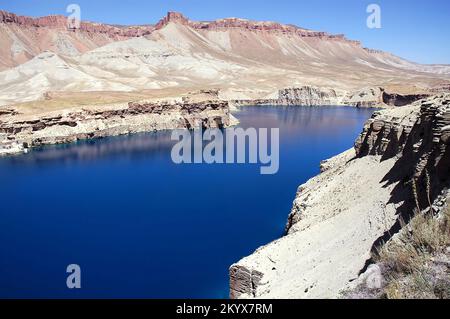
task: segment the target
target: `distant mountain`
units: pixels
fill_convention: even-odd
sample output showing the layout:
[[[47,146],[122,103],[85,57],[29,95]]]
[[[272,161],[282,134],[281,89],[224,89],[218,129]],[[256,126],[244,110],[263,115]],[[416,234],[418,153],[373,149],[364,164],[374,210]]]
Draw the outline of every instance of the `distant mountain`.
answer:
[[[272,22],[256,22],[243,19],[231,18],[208,22],[191,21],[179,13],[171,12],[155,25],[122,27],[88,22],[83,22],[78,30],[69,30],[66,25],[66,17],[54,16],[32,19],[0,11],[0,64],[5,70],[0,73],[0,104],[36,100],[49,91],[132,91],[172,89],[182,91],[191,89],[215,87],[221,89],[221,97],[227,99],[273,98],[279,88],[307,85],[331,88],[345,92],[359,90],[370,87],[390,87],[409,92],[436,90],[450,86],[450,65],[422,65],[405,60],[385,52],[364,48],[358,41],[348,40],[342,35],[335,35]]]
[[[0,69],[12,67],[22,63],[47,50],[63,55],[75,55],[86,52],[109,43],[147,34],[154,30],[154,26],[131,26],[125,27],[103,24],[87,22],[82,22],[79,30],[69,30],[67,24],[67,17],[60,15],[50,16],[39,18],[33,18],[21,16],[0,10]]]

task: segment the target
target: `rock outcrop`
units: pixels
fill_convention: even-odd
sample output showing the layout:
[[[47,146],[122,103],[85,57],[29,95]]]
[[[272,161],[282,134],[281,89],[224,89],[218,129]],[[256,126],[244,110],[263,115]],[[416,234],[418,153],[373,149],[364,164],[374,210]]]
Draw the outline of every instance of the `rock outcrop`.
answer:
[[[64,30],[70,30],[68,23],[68,18],[62,15],[55,15],[36,18],[21,16],[8,12],[0,10],[0,23],[11,24],[15,24],[23,27],[44,28],[52,28]],[[71,29],[72,31],[76,31],[92,33],[101,33],[106,34],[113,38],[125,37],[123,38],[142,36],[150,33],[155,29],[152,25],[132,26],[120,26],[89,22],[85,22],[81,21],[79,29]]]
[[[432,94],[406,94],[390,93],[383,91],[382,94],[383,103],[393,106],[404,106],[425,98],[431,95]]]
[[[192,23],[185,17],[181,13],[175,12],[168,12],[166,16],[167,17],[162,18],[155,26],[155,29],[159,30],[166,26],[168,23],[172,22],[191,26]]]
[[[218,128],[226,127],[236,124],[236,119],[230,114],[228,103],[221,101],[205,101],[193,103],[171,102],[131,102],[126,105],[119,105],[96,107],[88,107],[81,109],[67,110],[29,115],[19,114],[0,116],[0,134],[4,136],[0,140],[0,154],[16,153],[20,150],[25,150],[29,148],[42,145],[74,142],[81,139],[96,138],[142,132],[171,129]]]
[[[32,101],[40,98],[48,91],[77,92],[144,92],[158,94],[165,89],[179,95],[193,90],[219,88],[230,96],[230,100],[257,100],[278,99],[277,91],[291,86],[291,91],[281,91],[280,101],[293,104],[296,99],[307,104],[321,103],[352,105],[363,107],[380,104],[402,105],[413,100],[416,95],[431,90],[444,90],[450,82],[450,67],[437,65],[428,66],[412,63],[384,52],[372,51],[362,48],[357,42],[348,40],[342,35],[336,35],[273,22],[260,22],[234,18],[205,22],[192,21],[179,13],[171,12],[155,26],[120,26],[82,21],[80,27],[75,29],[67,25],[67,18],[60,16],[37,18],[23,17],[2,11],[0,23],[0,72],[0,101],[0,105]],[[386,90],[384,99],[378,88],[394,86],[405,88],[405,94],[400,90]],[[45,51],[50,51],[55,57],[41,59]]]
[[[443,94],[432,98],[416,102],[410,106],[400,108],[388,115],[381,113],[376,113],[366,124],[362,133],[355,143],[356,156],[379,155],[383,160],[395,157],[399,157],[389,178],[405,183],[413,179],[417,181],[416,191],[419,195],[418,204],[422,207],[429,207],[429,202],[435,198],[447,185],[450,181],[450,94]],[[403,214],[403,219],[407,220],[412,209],[410,205],[418,203],[405,202],[399,213]],[[432,191],[431,198],[427,198],[425,189],[427,174],[430,179],[428,183]],[[406,197],[409,190],[398,187],[396,197]]]
[[[340,101],[335,90],[331,89],[322,89],[306,86],[300,88],[296,88],[284,89],[279,91],[279,97],[277,103],[283,105],[304,105],[308,106],[323,105],[339,105]]]
[[[172,22],[183,24],[197,30],[216,31],[234,29],[238,29],[256,32],[260,31],[275,34],[281,34],[309,38],[317,38],[321,39],[345,42],[354,45],[359,46],[361,45],[360,41],[349,40],[342,34],[335,35],[324,32],[310,30],[291,25],[286,25],[270,21],[255,21],[237,18],[228,18],[211,21],[201,21],[203,22],[191,21],[182,14],[177,12],[168,12],[167,16],[160,20],[155,26],[156,29],[161,29],[169,23]]]
[[[313,86],[302,86],[298,87],[286,88],[278,90],[277,94],[277,98],[267,99],[236,100],[232,100],[232,104],[237,106],[250,105],[281,105],[285,106],[294,105],[310,106],[329,105],[343,105],[343,97],[338,95],[335,90],[327,88],[321,88]]]
[[[258,249],[255,253],[241,260],[230,268],[230,297],[237,298],[335,298],[365,271],[372,252],[401,229],[401,221],[408,221],[417,205],[431,209],[429,203],[439,201],[439,197],[450,186],[450,145],[449,141],[450,115],[450,94],[443,94],[402,107],[378,111],[366,124],[353,149],[321,164],[322,173],[299,187],[286,228],[286,236],[268,245]],[[413,198],[412,180],[416,183],[417,201]],[[425,196],[427,186],[430,190],[430,199]]]
[[[338,90],[331,88],[305,85],[304,86],[280,89],[277,93],[278,98],[270,99],[234,100],[231,102],[235,105],[291,105],[314,106],[322,106],[339,105],[361,107],[371,107],[378,108],[402,106],[415,102],[431,95],[431,93],[427,94],[412,94],[406,95],[398,93],[388,93],[383,87],[371,87],[365,88],[355,91]]]
[[[427,92],[405,93],[386,90],[385,88],[381,87],[373,87],[371,88],[366,88],[359,90],[355,92],[350,92],[343,98],[343,103],[347,105],[353,105],[359,107],[375,107],[384,105],[393,107],[404,106],[433,95],[431,91]]]

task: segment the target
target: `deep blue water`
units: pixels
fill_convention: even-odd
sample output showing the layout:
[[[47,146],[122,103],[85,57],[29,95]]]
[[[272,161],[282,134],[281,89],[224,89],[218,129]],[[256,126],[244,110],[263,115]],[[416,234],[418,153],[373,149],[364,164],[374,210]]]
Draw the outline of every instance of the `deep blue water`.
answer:
[[[175,165],[171,160],[170,153],[173,143],[168,132],[150,133],[78,142],[74,144],[44,147],[24,155],[0,159],[0,298],[226,298],[228,294],[228,267],[260,246],[281,236],[298,186],[319,172],[319,162],[349,148],[374,110],[339,107],[247,107],[235,115],[240,119],[242,127],[280,127],[280,169],[277,175],[260,175],[260,165],[250,164],[216,165]],[[82,289],[69,291],[66,286],[66,266],[73,263],[81,265]]]

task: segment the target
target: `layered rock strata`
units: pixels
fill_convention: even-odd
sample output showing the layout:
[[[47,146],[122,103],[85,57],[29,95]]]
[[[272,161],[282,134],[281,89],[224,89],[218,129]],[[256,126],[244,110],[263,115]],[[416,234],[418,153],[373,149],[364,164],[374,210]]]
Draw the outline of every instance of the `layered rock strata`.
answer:
[[[418,202],[405,202],[399,211],[406,221],[414,207],[418,205],[422,208],[430,207],[430,203],[447,185],[450,179],[450,94],[443,94],[429,99],[420,101],[408,106],[398,109],[394,116],[387,117],[382,113],[376,113],[366,124],[362,133],[355,143],[355,149],[358,157],[363,157],[369,155],[380,155],[383,160],[395,157],[399,157],[389,178],[405,183],[415,182]],[[397,197],[404,197],[408,196],[408,191],[399,187],[395,193]],[[430,198],[426,196],[428,192],[427,187],[431,191]]]
[[[305,87],[287,89],[279,90],[277,103],[284,105],[304,105],[308,106],[321,105],[338,105],[341,103],[335,90],[331,89],[322,89],[313,87],[303,86]]]
[[[101,33],[106,34],[115,39],[134,37],[141,36],[151,33],[154,29],[153,25],[131,26],[120,26],[97,23],[83,21],[77,30],[82,32],[95,33]],[[68,30],[69,29],[67,17],[60,15],[55,15],[36,18],[21,16],[8,12],[0,10],[0,23],[10,24],[14,24],[25,27],[42,28],[52,28],[64,30]]]
[[[68,56],[75,56],[108,44],[113,42],[125,40],[150,34],[155,28],[150,25],[126,26],[121,26],[81,21],[79,27],[70,24],[67,17],[60,15],[56,15],[37,18],[22,16],[0,10],[0,71],[20,65],[32,59],[45,51],[51,51],[59,55]]]
[[[285,25],[280,23],[269,21],[255,21],[237,18],[228,18],[211,21],[203,21],[199,22],[190,20],[180,13],[176,12],[168,12],[166,16],[155,25],[155,29],[160,29],[162,28],[171,22],[173,22],[188,26],[194,29],[198,30],[217,31],[233,29],[238,29],[256,32],[260,31],[269,32],[276,34],[286,34],[300,37],[315,38],[340,41],[359,46],[361,45],[360,41],[349,40],[342,34],[337,34],[335,35],[324,32],[310,30],[292,25]]]
[[[67,25],[69,20],[61,15],[38,18],[22,17],[3,11],[0,15],[0,95],[0,106],[38,100],[49,91],[70,93],[87,92],[133,92],[160,96],[161,92],[171,92],[169,96],[199,89],[219,88],[229,96],[229,100],[278,100],[277,90],[293,85],[291,91],[281,92],[280,103],[336,104],[335,100],[345,105],[372,106],[380,103],[398,106],[413,101],[417,95],[432,90],[446,90],[450,82],[450,67],[445,65],[422,65],[410,62],[385,52],[365,49],[355,41],[347,40],[344,36],[331,34],[273,22],[262,22],[233,18],[223,19],[210,22],[194,22],[179,13],[171,12],[155,26],[121,26],[87,22],[82,22],[79,28]],[[383,99],[378,87],[389,87]],[[308,90],[303,85],[322,88]]]
[[[254,254],[244,258],[230,267],[230,297],[235,298],[335,298],[363,273],[371,258],[371,253],[400,229],[400,219],[407,221],[417,204],[422,208],[428,207],[449,187],[450,171],[450,94],[443,94],[402,107],[379,111],[367,122],[354,148],[322,163],[322,173],[299,187],[286,227],[286,236],[257,250]],[[414,199],[411,182],[417,183],[418,203]],[[430,198],[425,197],[428,178],[431,190]]]
[[[7,154],[16,153],[35,146],[73,142],[81,139],[94,138],[169,129],[220,128],[236,124],[237,120],[230,114],[228,103],[221,101],[206,101],[193,103],[171,102],[131,102],[126,105],[119,105],[78,109],[44,113],[30,115],[13,113],[0,116],[0,154]]]
[[[280,89],[277,93],[277,98],[263,99],[239,100],[232,100],[233,105],[291,105],[314,106],[324,106],[337,105],[361,107],[373,107],[377,108],[403,106],[430,96],[431,94],[420,93],[416,94],[410,94],[390,93],[381,87],[366,88],[355,91],[338,90],[333,88],[310,86],[304,86]]]

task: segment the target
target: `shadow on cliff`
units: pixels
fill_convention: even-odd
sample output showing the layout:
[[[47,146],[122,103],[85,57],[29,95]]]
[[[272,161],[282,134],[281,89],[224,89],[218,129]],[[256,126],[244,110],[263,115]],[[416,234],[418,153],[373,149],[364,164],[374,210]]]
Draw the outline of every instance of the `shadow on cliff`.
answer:
[[[384,188],[396,183],[387,204],[395,204],[398,216],[394,225],[373,243],[372,250],[372,255],[376,255],[379,248],[401,229],[403,223],[408,223],[414,215],[418,205],[421,210],[427,210],[441,192],[450,185],[450,147],[440,142],[433,141],[433,130],[436,124],[432,119],[422,116],[420,120],[413,126],[410,132],[404,130],[398,139],[396,133],[393,129],[387,137],[379,133],[372,147],[367,147],[371,133],[370,129],[363,142],[364,147],[360,151],[359,156],[382,154],[381,162],[397,156],[398,158],[394,165],[381,181]],[[361,273],[365,272],[367,268],[373,261],[369,259]],[[413,183],[415,183],[417,198],[417,202],[414,194]],[[389,143],[382,146],[383,141]],[[428,191],[430,196],[428,200]]]

